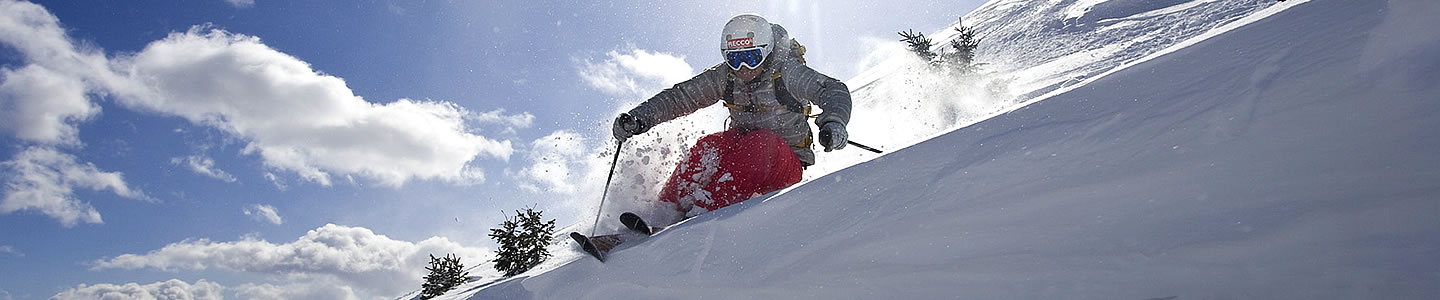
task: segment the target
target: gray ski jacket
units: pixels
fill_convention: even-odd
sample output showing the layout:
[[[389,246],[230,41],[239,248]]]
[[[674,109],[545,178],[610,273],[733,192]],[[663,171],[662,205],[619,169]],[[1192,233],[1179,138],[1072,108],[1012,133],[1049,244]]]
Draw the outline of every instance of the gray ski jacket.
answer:
[[[791,40],[783,28],[774,23],[777,50],[768,56],[763,74],[748,82],[743,82],[724,63],[708,69],[694,77],[664,90],[628,112],[648,127],[684,116],[723,100],[730,113],[729,128],[747,131],[765,128],[781,136],[804,165],[813,165],[815,161],[812,130],[806,121],[810,105],[818,106],[822,112],[814,122],[818,127],[828,122],[838,122],[842,125],[848,125],[852,104],[848,87],[842,82],[814,70],[791,56]],[[788,108],[775,88],[777,81],[784,84],[783,91],[788,91],[803,109]],[[729,90],[729,97],[723,96]]]

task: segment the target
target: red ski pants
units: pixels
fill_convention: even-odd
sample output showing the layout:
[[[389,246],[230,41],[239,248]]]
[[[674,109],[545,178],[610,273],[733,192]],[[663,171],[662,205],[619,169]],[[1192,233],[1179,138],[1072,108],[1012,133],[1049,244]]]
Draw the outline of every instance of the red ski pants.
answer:
[[[688,156],[678,165],[661,190],[659,197],[662,201],[675,203],[683,213],[689,206],[682,203],[690,203],[711,211],[746,200],[754,196],[778,190],[801,181],[803,166],[789,146],[776,134],[766,128],[747,132],[731,129],[702,137],[690,151]]]

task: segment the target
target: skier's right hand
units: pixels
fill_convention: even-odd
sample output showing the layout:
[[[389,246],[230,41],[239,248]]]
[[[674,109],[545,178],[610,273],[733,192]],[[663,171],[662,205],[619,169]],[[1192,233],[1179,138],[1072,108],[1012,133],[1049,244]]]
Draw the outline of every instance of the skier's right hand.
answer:
[[[648,130],[648,127],[635,117],[627,113],[621,113],[614,122],[613,131],[614,136],[618,142],[622,143],[628,139],[629,137],[643,133]]]

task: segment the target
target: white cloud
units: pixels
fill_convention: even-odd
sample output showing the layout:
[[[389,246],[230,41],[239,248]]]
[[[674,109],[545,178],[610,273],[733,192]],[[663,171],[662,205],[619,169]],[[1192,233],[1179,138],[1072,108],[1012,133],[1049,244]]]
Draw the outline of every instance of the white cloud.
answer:
[[[236,8],[247,8],[255,6],[255,0],[225,0],[225,2]]]
[[[0,130],[23,140],[48,144],[63,144],[76,145],[80,144],[75,123],[91,119],[100,112],[100,108],[86,99],[84,82],[75,78],[69,77],[39,65],[29,65],[18,70],[0,69],[0,97]]]
[[[265,222],[276,225],[280,225],[284,222],[279,215],[277,209],[270,205],[257,204],[245,208],[243,211],[245,215],[249,216],[258,221]]]
[[[95,261],[93,270],[150,268],[168,271],[221,269],[230,271],[313,278],[317,280],[337,280],[357,293],[392,296],[405,293],[417,288],[429,262],[429,254],[456,253],[466,264],[474,265],[489,257],[489,250],[465,247],[442,237],[434,237],[414,243],[395,240],[362,227],[352,227],[329,224],[311,231],[293,242],[277,244],[250,237],[231,242],[215,242],[205,239],[180,241],[142,255],[130,254]]]
[[[278,190],[283,191],[288,190],[289,186],[283,181],[278,176],[271,172],[265,172],[264,177],[272,183]]]
[[[80,222],[95,224],[103,223],[101,216],[91,205],[75,198],[74,193],[75,188],[84,188],[97,191],[108,191],[123,197],[150,201],[151,199],[142,192],[127,186],[120,172],[107,172],[100,170],[93,164],[77,162],[76,157],[56,151],[52,148],[36,146],[27,148],[16,155],[14,159],[1,163],[0,174],[4,174],[4,199],[0,203],[0,214],[7,214],[22,210],[34,210],[58,220],[64,227],[72,227]]]
[[[0,69],[4,82],[0,82],[0,132],[11,134],[23,140],[45,144],[79,145],[75,123],[89,120],[100,112],[100,108],[86,99],[86,94],[95,92],[102,87],[118,83],[122,79],[108,69],[109,62],[101,50],[78,46],[66,36],[56,17],[39,5],[29,2],[5,0],[0,2],[0,41],[16,50],[27,62],[17,70],[6,66]]]
[[[164,300],[169,299],[182,300],[224,299],[221,293],[225,289],[222,285],[202,279],[193,284],[176,279],[143,285],[135,283],[128,283],[123,285],[105,284],[88,285],[82,284],[54,295],[50,299],[66,300],[71,299],[155,299]]]
[[[361,299],[356,294],[353,288],[347,286],[342,282],[337,282],[333,279],[319,279],[281,284],[257,284],[249,283],[232,288],[240,298],[254,300],[275,300],[298,299],[329,300],[346,300]]]
[[[166,39],[152,43],[139,53],[125,59],[129,77],[143,79],[143,93],[117,94],[122,102],[132,107],[180,116],[197,124],[211,126],[250,141],[244,152],[259,154],[267,166],[297,173],[303,178],[325,185],[330,185],[332,175],[357,176],[376,180],[385,185],[398,186],[413,178],[443,180],[463,184],[480,182],[470,162],[481,155],[506,160],[513,150],[509,141],[497,141],[471,133],[465,119],[471,112],[451,102],[402,99],[386,104],[371,103],[353,94],[340,78],[317,73],[307,63],[263,45],[257,38],[204,27],[196,27],[185,33],[173,33]]]
[[[333,177],[370,179],[388,186],[400,186],[412,179],[435,179],[464,185],[484,182],[483,172],[472,163],[482,157],[507,160],[513,151],[509,141],[501,141],[474,134],[467,121],[470,117],[482,121],[495,118],[511,126],[528,125],[534,118],[527,113],[508,117],[498,112],[477,115],[451,102],[401,99],[388,103],[371,103],[355,95],[340,78],[319,73],[305,62],[264,45],[258,38],[202,26],[151,43],[139,52],[108,59],[101,50],[76,47],[59,24],[59,20],[39,5],[27,2],[0,0],[0,42],[17,49],[27,64],[17,70],[3,68],[4,81],[0,86],[0,130],[23,140],[49,144],[78,144],[75,123],[93,118],[100,110],[84,96],[88,93],[108,95],[130,108],[182,117],[198,125],[213,127],[248,142],[243,153],[259,155],[267,167],[295,173],[306,180],[329,186]]]
[[[20,251],[12,246],[6,245],[0,245],[0,254],[12,255],[18,257],[25,257],[24,253]]]
[[[236,182],[237,180],[234,176],[222,170],[215,168],[213,159],[201,156],[189,156],[184,158],[176,157],[171,159],[171,163],[175,165],[184,165],[194,172],[200,174],[227,182]]]
[[[621,97],[645,97],[694,76],[694,70],[683,58],[664,53],[649,51],[632,47],[628,51],[613,50],[607,53],[604,61],[596,62],[588,58],[578,62],[580,66],[579,75],[589,85],[611,95]]]
[[[527,112],[523,112],[515,115],[506,115],[504,108],[483,113],[471,115],[470,119],[474,121],[500,124],[515,128],[528,128],[534,123],[535,116]]]
[[[533,141],[527,154],[530,165],[518,171],[514,172],[511,176],[521,182],[521,187],[534,192],[545,191],[569,194],[576,193],[578,189],[577,182],[581,182],[585,175],[584,171],[587,166],[585,140],[582,136],[565,130],[561,130]]]

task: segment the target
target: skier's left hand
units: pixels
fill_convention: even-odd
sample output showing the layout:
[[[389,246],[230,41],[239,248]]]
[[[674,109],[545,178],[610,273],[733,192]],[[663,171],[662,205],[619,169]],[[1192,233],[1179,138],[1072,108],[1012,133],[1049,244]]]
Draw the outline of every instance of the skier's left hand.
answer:
[[[824,149],[825,152],[842,149],[847,145],[848,135],[844,125],[839,122],[826,122],[821,128],[819,134],[819,140]]]

